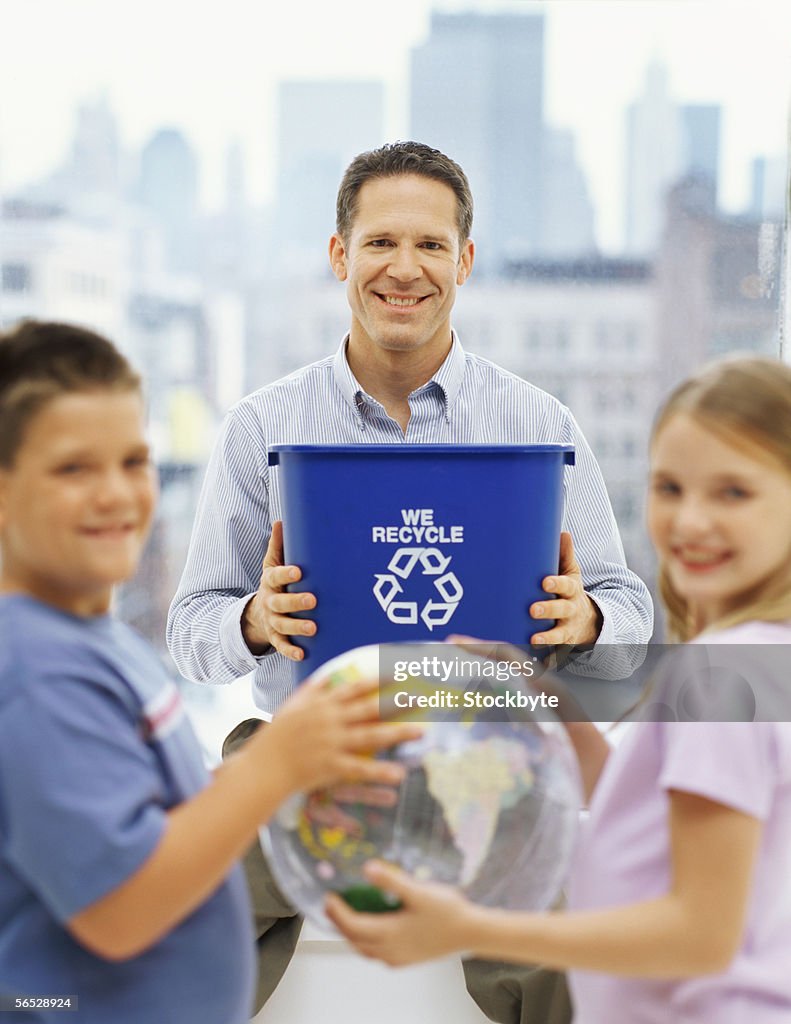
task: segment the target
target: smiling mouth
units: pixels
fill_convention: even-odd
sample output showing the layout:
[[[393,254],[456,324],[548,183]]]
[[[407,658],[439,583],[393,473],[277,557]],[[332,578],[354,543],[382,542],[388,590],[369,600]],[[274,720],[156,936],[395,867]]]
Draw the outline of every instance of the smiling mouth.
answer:
[[[413,308],[423,301],[428,296],[421,296],[405,297],[388,295],[380,293],[375,293],[379,299],[392,308],[402,308],[404,309]]]
[[[113,526],[90,528],[89,527],[83,528],[82,532],[89,537],[106,539],[119,538],[133,532],[136,527],[132,524],[119,524]]]
[[[730,560],[731,556],[730,552],[692,552],[680,550],[675,550],[674,555],[684,568],[694,572],[704,572],[718,568]]]

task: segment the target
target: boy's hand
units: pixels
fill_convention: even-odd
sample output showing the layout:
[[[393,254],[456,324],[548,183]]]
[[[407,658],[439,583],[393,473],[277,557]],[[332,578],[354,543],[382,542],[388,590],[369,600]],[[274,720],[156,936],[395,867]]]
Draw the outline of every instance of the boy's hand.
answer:
[[[262,769],[271,781],[279,780],[283,798],[293,792],[322,789],[339,782],[393,785],[403,780],[404,768],[396,763],[374,759],[371,753],[421,736],[422,731],[419,726],[402,723],[384,723],[379,720],[378,679],[368,679],[332,686],[322,679],[304,683],[283,706],[269,725],[257,733],[250,744],[261,748]]]
[[[301,571],[298,566],[284,566],[282,521],[273,522],[272,532],[263,562],[258,591],[247,604],[242,617],[241,628],[246,643],[253,654],[261,654],[270,646],[288,658],[297,661],[304,657],[304,651],[292,643],[290,638],[294,636],[313,636],[316,632],[316,624],[311,620],[290,617],[296,612],[309,610],[316,607],[316,596],[307,592],[286,592],[286,586],[301,579]]]
[[[397,911],[373,914],[356,912],[337,894],[329,894],[324,905],[327,916],[362,955],[382,960],[391,966],[401,966],[442,957],[469,946],[466,937],[471,931],[468,921],[475,909],[454,888],[434,883],[417,883],[401,870],[373,861],[364,866],[366,879],[399,899],[403,907]]]

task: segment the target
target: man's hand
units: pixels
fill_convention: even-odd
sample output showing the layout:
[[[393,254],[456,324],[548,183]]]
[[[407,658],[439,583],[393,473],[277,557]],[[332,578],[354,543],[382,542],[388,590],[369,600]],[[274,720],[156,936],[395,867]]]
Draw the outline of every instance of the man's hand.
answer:
[[[300,618],[291,618],[294,613],[315,608],[317,603],[314,594],[303,592],[294,593],[285,591],[286,585],[301,580],[301,570],[296,566],[284,566],[282,522],[277,520],[273,524],[272,532],[263,562],[258,591],[248,603],[244,611],[241,622],[242,633],[246,643],[253,654],[262,654],[270,646],[291,660],[300,661],[304,656],[303,650],[292,643],[290,638],[294,636],[313,636],[317,629],[315,622]]]
[[[305,806],[305,815],[311,823],[332,828],[339,828],[352,835],[359,835],[361,831],[360,821],[343,810],[343,804],[361,804],[369,807],[392,808],[398,803],[398,791],[390,786],[345,783],[328,789],[318,790],[308,795]]]
[[[585,592],[580,568],[575,556],[571,534],[562,531],[560,541],[559,575],[546,577],[542,582],[543,591],[556,595],[556,600],[533,603],[528,611],[533,618],[558,620],[553,628],[533,635],[530,639],[534,645],[582,645],[595,643],[601,630],[602,616],[598,607]]]

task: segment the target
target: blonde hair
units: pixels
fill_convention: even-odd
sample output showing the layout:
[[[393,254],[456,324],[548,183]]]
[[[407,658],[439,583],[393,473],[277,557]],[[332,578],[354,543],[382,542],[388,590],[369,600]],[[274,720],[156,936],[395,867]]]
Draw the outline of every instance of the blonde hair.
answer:
[[[652,443],[672,416],[683,414],[689,416],[730,445],[741,448],[756,458],[781,464],[791,478],[791,367],[771,358],[754,356],[734,356],[707,366],[675,389],[660,408],[652,432]],[[769,581],[764,581],[752,591],[745,593],[741,607],[724,616],[705,630],[719,629],[754,620],[775,621],[791,620],[791,564],[780,568]],[[685,642],[697,633],[687,600],[673,588],[665,565],[659,564],[659,590],[666,611],[669,639]],[[787,516],[791,536],[791,509],[777,511]]]

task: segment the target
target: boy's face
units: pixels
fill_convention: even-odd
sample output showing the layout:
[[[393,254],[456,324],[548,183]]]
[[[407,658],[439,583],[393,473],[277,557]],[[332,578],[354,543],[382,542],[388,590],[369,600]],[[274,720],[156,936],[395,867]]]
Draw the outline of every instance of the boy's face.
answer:
[[[29,423],[11,469],[0,469],[0,549],[2,553],[1,590],[26,594],[82,617],[102,613],[109,609],[113,585],[134,575],[151,522],[156,496],[155,476],[144,432],[144,413],[141,395],[135,391],[92,391],[64,395],[50,401]]]

